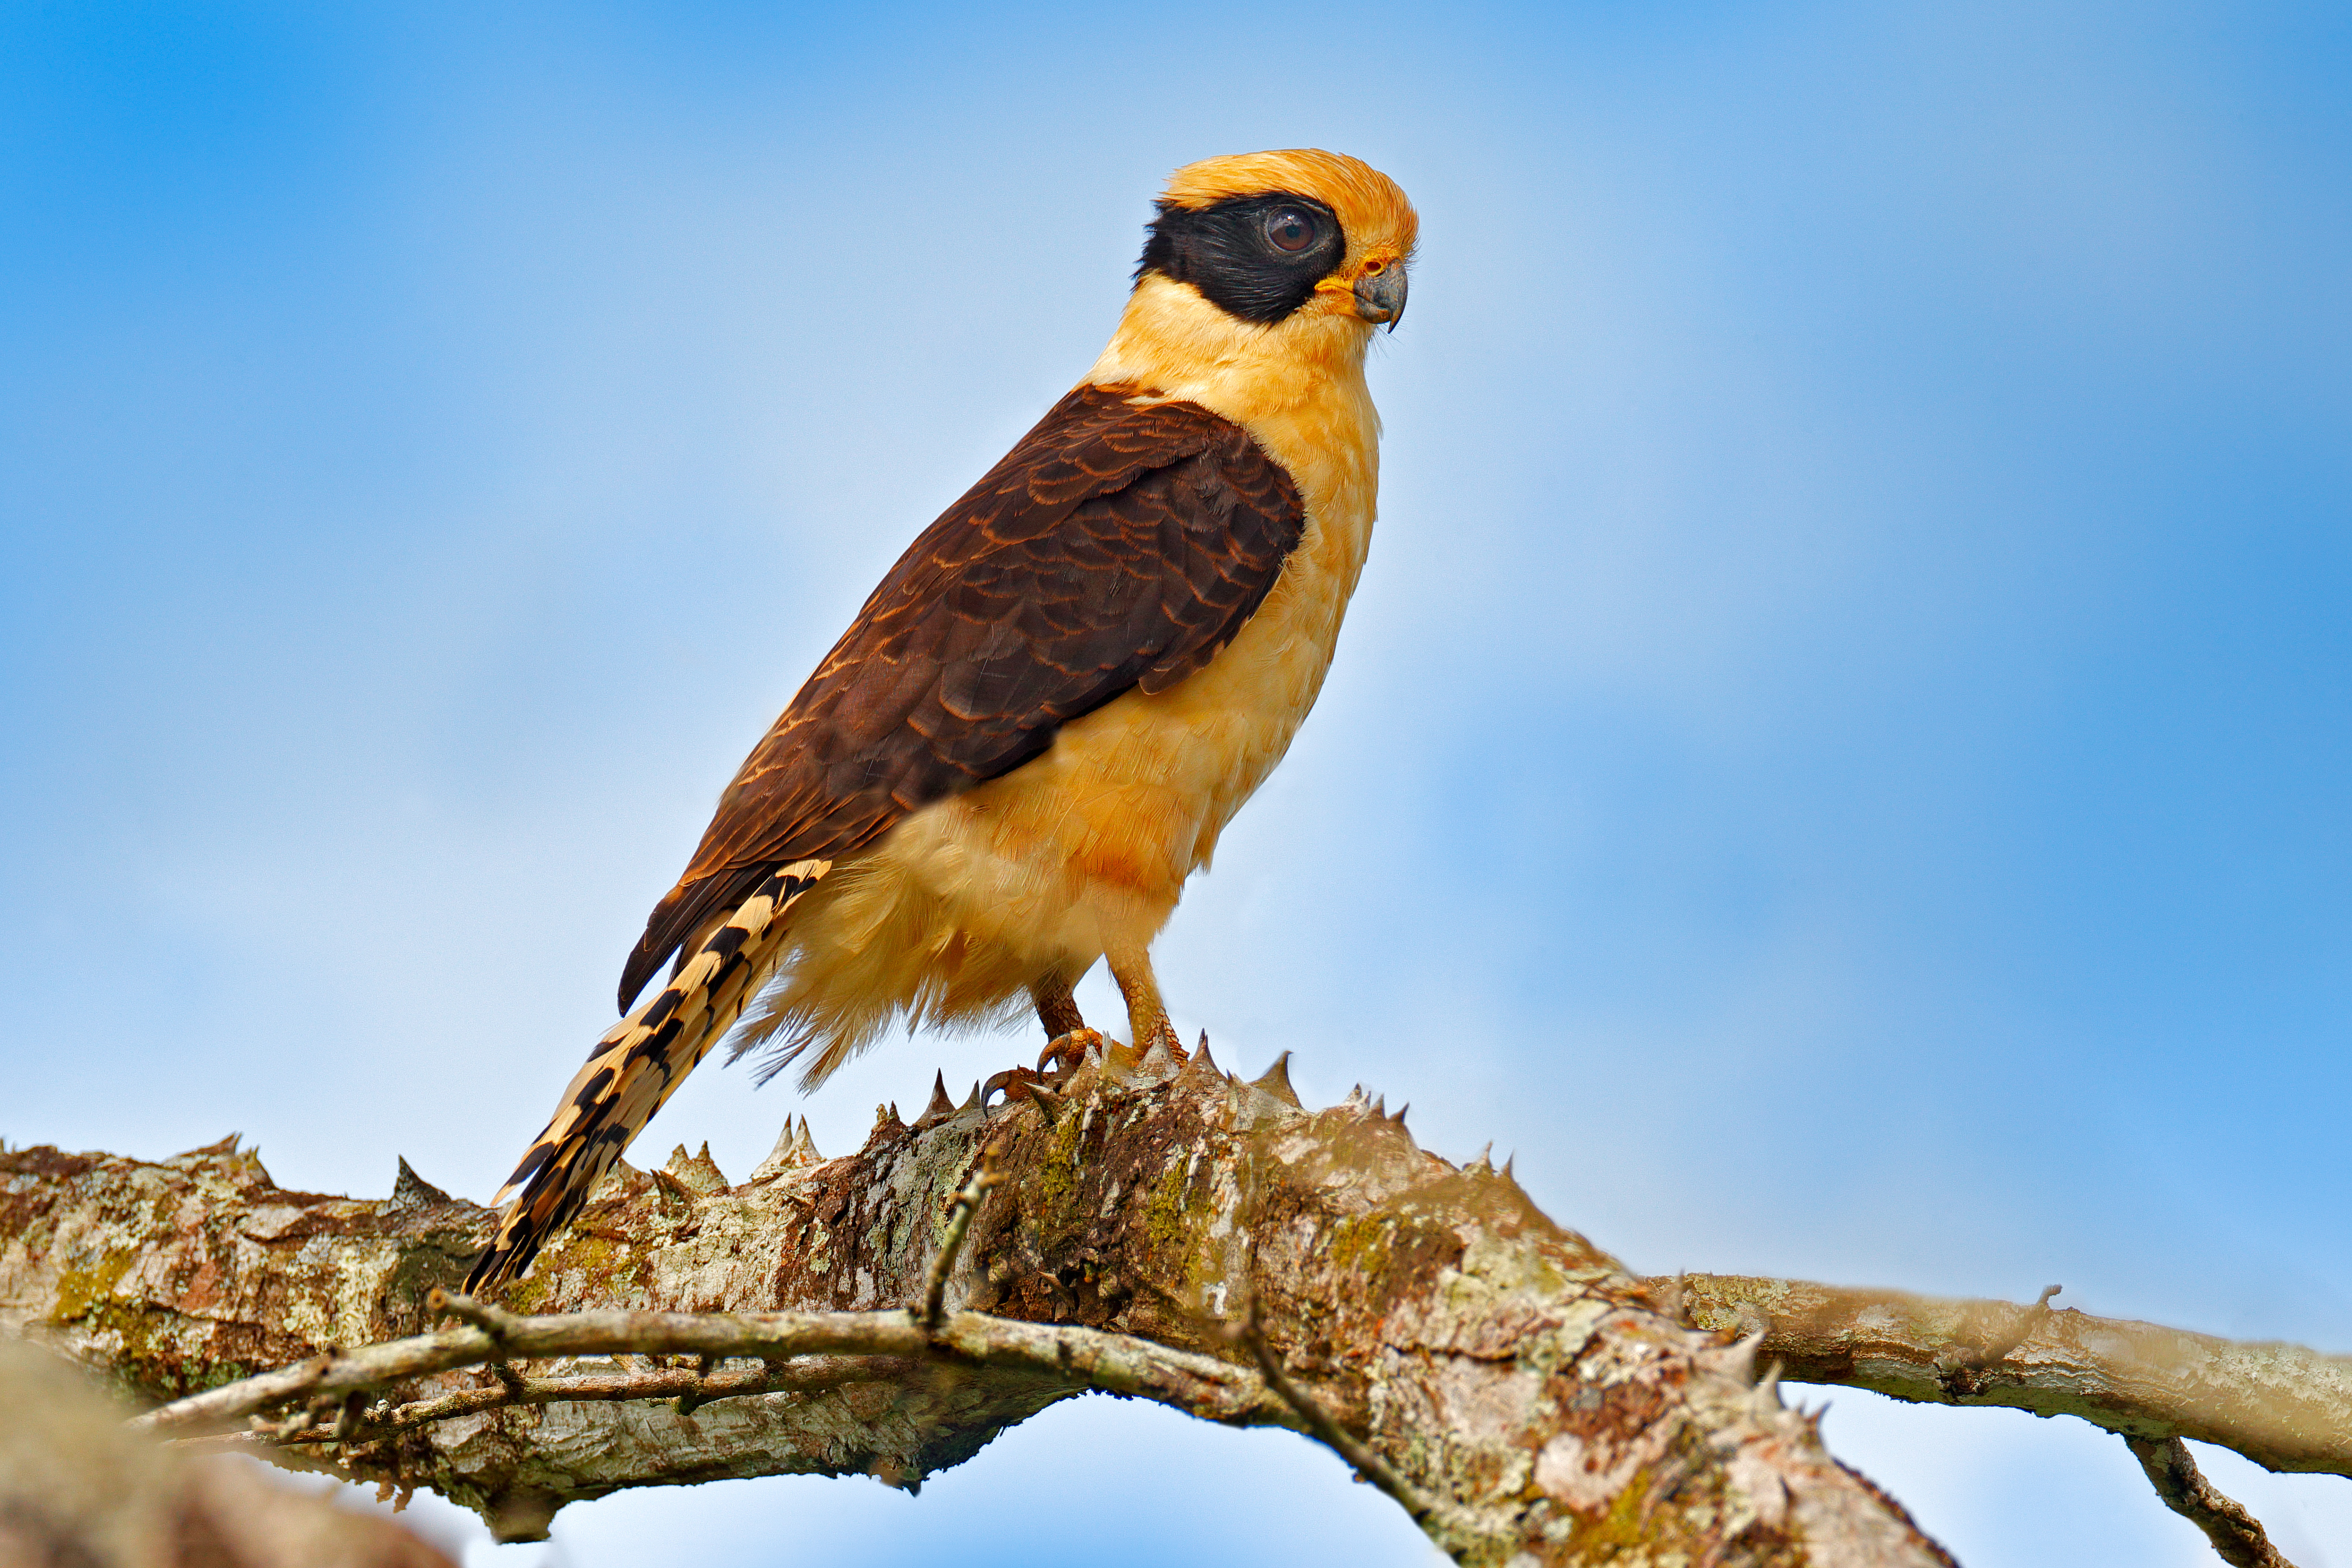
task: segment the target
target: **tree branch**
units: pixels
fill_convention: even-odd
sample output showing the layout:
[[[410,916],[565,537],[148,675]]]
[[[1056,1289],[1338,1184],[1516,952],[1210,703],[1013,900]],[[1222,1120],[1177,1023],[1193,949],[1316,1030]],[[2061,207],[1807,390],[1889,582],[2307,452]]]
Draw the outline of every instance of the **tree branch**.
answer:
[[[1265,1339],[1254,1309],[1245,1325],[1227,1331],[1229,1336],[1247,1348],[1258,1364],[1266,1386],[1302,1418],[1308,1431],[1349,1464],[1361,1479],[1379,1489],[1403,1508],[1416,1524],[1427,1528],[1439,1511],[1439,1505],[1423,1496],[1380,1457],[1349,1433],[1288,1377]]]
[[[918,1320],[927,1332],[937,1332],[944,1320],[946,1289],[973,1218],[987,1191],[998,1179],[991,1163],[998,1151],[993,1144],[983,1153],[982,1165],[951,1202],[947,1227],[938,1251],[927,1271],[925,1291]]]
[[[2352,1361],[2286,1343],[2248,1343],[2047,1306],[2054,1287],[2035,1305],[1943,1299],[1761,1278],[1687,1274],[1660,1283],[1694,1326],[1729,1332],[1761,1325],[1760,1354],[1781,1361],[1791,1380],[1860,1386],[1913,1402],[2011,1406],[2045,1415],[2071,1415],[2132,1439],[2190,1438],[2227,1448],[2273,1471],[2311,1471],[2352,1476]]]
[[[818,1388],[887,1375],[876,1363],[895,1370],[949,1356],[975,1365],[1035,1371],[1086,1389],[1147,1397],[1216,1422],[1302,1426],[1285,1403],[1247,1374],[1211,1358],[1172,1351],[1143,1340],[1079,1328],[1054,1328],[969,1312],[952,1314],[928,1331],[908,1312],[732,1313],[586,1311],[543,1316],[520,1316],[436,1289],[430,1306],[472,1321],[465,1327],[316,1356],[291,1366],[182,1398],[133,1419],[133,1427],[165,1435],[202,1432],[282,1405],[316,1403],[453,1370],[513,1361],[543,1361],[626,1354],[778,1361],[799,1357],[851,1358],[805,1380],[776,1374],[777,1387]],[[696,1372],[674,1387],[671,1376],[611,1380],[610,1399],[694,1395],[708,1386],[742,1395],[772,1390],[722,1385]],[[448,1416],[503,1406],[551,1403],[556,1384],[593,1385],[603,1380],[537,1380],[544,1397],[532,1398],[533,1379],[519,1377],[487,1402],[455,1396]],[[645,1394],[622,1393],[621,1383],[633,1381]],[[444,1417],[419,1412],[409,1424]],[[307,1427],[279,1434],[289,1438],[310,1431]]]
[[[273,1429],[239,1430],[173,1439],[185,1448],[243,1449],[296,1442],[328,1443],[367,1440],[456,1417],[509,1406],[555,1403],[692,1398],[699,1406],[742,1395],[829,1390],[861,1382],[898,1382],[913,1375],[917,1363],[878,1358],[816,1358],[810,1365],[712,1372],[671,1368],[562,1377],[528,1378],[399,1405],[386,1399],[366,1412],[347,1434],[339,1437],[331,1427],[311,1427],[286,1435]]]
[[[1894,1503],[1823,1451],[1814,1425],[1756,1383],[1758,1343],[1732,1324],[1685,1323],[1675,1302],[1540,1213],[1506,1172],[1438,1160],[1360,1092],[1322,1113],[1304,1112],[1278,1071],[1253,1085],[1219,1074],[1204,1051],[1184,1062],[1094,1056],[1057,1092],[994,1108],[935,1106],[911,1129],[886,1111],[856,1155],[824,1162],[797,1130],[740,1186],[681,1148],[660,1173],[620,1167],[499,1306],[477,1302],[465,1327],[433,1330],[432,1288],[452,1288],[487,1236],[489,1216],[403,1171],[388,1202],[281,1192],[235,1139],[159,1164],[37,1149],[0,1155],[0,1326],[37,1333],[174,1408],[151,1419],[179,1432],[290,1408],[269,1439],[280,1460],[446,1494],[482,1511],[508,1539],[533,1537],[563,1503],[632,1486],[795,1471],[871,1474],[910,1489],[1050,1403],[1094,1388],[1151,1398],[1218,1420],[1334,1432],[1368,1477],[1388,1476],[1441,1546],[1464,1563],[1601,1563],[1639,1546],[1658,1557],[1843,1566],[1948,1563]],[[1259,1339],[1244,1353],[1221,1324],[1255,1302]],[[699,1357],[696,1369],[619,1363],[625,1354]],[[985,1163],[998,1184],[984,1206],[974,1174]]]
[[[2214,1489],[2200,1470],[2181,1438],[2157,1440],[2134,1437],[2126,1440],[2164,1502],[2205,1532],[2219,1555],[2233,1568],[2294,1568],[2270,1542],[2262,1525],[2242,1506]]]

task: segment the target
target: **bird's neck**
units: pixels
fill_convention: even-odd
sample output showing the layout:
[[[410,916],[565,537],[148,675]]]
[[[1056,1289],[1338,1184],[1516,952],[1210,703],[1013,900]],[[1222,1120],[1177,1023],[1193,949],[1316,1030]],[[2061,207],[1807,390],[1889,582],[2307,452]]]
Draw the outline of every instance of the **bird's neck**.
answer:
[[[1193,402],[1240,425],[1291,477],[1300,492],[1317,548],[1338,551],[1329,568],[1342,603],[1363,563],[1376,504],[1380,423],[1363,375],[1370,325],[1349,318],[1300,313],[1270,328],[1241,322],[1208,302],[1192,287],[1152,275],[1139,282],[1113,336],[1086,382],[1160,399]]]
[[[1194,402],[1253,431],[1293,418],[1315,403],[1370,406],[1363,370],[1370,328],[1354,318],[1303,311],[1272,327],[1241,321],[1203,298],[1193,287],[1151,274],[1136,287],[1110,340],[1086,379],[1089,384],[1129,387],[1153,396]]]

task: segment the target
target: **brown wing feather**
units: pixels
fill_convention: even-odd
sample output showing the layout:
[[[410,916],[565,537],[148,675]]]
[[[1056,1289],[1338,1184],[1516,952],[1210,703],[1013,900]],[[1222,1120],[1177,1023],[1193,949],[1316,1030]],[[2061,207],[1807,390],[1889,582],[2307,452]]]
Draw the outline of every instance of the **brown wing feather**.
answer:
[[[1089,386],[1075,390],[908,549],[734,778],[680,883],[657,905],[621,977],[622,1009],[700,924],[740,900],[781,862],[840,857],[871,842],[907,812],[1007,772],[1046,750],[1057,727],[1132,688],[1160,692],[1201,667],[1235,635],[1270,590],[1304,529],[1304,509],[1289,476],[1238,426],[1192,403],[1131,405],[1118,390]]]

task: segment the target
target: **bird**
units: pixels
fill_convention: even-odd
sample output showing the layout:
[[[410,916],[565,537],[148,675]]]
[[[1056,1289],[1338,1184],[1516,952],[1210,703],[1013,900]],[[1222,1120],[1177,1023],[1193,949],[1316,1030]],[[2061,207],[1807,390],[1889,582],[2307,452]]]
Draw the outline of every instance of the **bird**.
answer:
[[[764,1076],[796,1061],[809,1091],[896,1021],[930,1027],[1000,1022],[1033,1008],[1053,1053],[1087,1032],[1072,987],[1099,959],[1121,992],[1133,1049],[1161,1045],[1181,1058],[1149,955],[1191,874],[1208,867],[1223,828],[1283,757],[1323,685],[1375,522],[1381,425],[1364,375],[1371,335],[1402,317],[1419,220],[1398,183],[1357,158],[1313,148],[1208,158],[1176,170],[1159,196],[1119,322],[1092,368],[1006,455],[908,547],[727,786],[689,865],[656,906],[620,977],[619,1009],[494,1202],[499,1224],[467,1287],[485,1291],[519,1277],[684,1078],[731,1030],[735,1053],[765,1051]],[[632,1007],[666,963],[663,988]]]

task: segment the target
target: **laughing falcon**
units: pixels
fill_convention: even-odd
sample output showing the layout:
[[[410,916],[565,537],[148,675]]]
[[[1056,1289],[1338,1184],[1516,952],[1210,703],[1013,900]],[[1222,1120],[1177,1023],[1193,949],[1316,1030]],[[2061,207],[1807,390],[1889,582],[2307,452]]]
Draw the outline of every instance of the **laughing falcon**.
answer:
[[[982,1021],[1031,1004],[1051,1039],[1082,1028],[1071,987],[1100,957],[1122,991],[1133,1043],[1175,1045],[1148,949],[1233,815],[1281,758],[1322,685],[1375,518],[1379,422],[1363,376],[1370,335],[1402,314],[1417,217],[1397,184],[1353,157],[1297,149],[1213,159],[1178,170],[1160,196],[1121,321],[1093,368],[1004,457],[908,548],[728,786],[690,865],[656,906],[620,978],[621,1019],[597,1044],[500,1194],[501,1224],[468,1282],[476,1290],[520,1274],[690,1070],[759,998],[736,1050],[765,1045],[813,1088],[900,1015],[923,1025]],[[671,976],[643,1007],[629,1005],[667,962]]]

